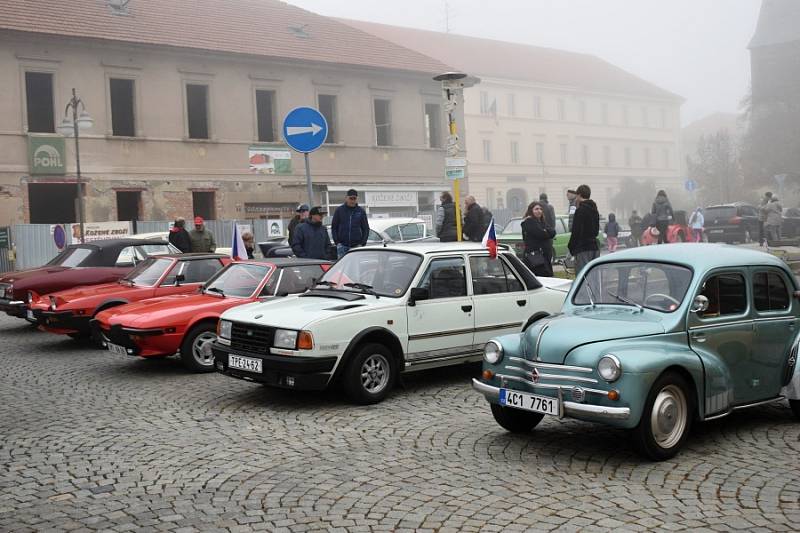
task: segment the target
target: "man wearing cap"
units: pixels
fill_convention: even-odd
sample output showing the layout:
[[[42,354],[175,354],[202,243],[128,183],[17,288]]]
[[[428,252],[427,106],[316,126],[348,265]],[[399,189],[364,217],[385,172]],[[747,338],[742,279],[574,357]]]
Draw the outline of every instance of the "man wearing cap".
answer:
[[[204,219],[197,215],[194,220],[195,229],[192,230],[189,235],[191,242],[191,251],[195,253],[205,253],[214,252],[216,249],[216,244],[213,234],[204,227]]]
[[[296,210],[296,214],[290,221],[288,227],[288,242],[291,247],[293,242],[294,232],[297,226],[301,223],[305,222],[309,215],[309,206],[306,204],[300,204]]]
[[[291,244],[294,253],[297,257],[323,260],[327,258],[327,251],[330,246],[330,242],[326,227],[321,223],[326,212],[316,205],[310,210],[308,219],[304,222],[297,225]]]
[[[366,212],[358,203],[358,192],[354,189],[349,189],[346,194],[345,202],[335,210],[331,224],[332,236],[337,249],[337,257],[341,258],[352,248],[365,245],[368,239],[369,231],[369,225]]]

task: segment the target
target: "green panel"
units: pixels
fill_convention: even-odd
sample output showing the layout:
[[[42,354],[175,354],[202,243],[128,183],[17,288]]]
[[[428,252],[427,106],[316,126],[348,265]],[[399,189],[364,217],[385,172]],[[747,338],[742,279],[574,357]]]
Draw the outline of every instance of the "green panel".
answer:
[[[6,249],[10,247],[10,227],[0,227],[0,248],[6,248]]]
[[[40,136],[28,135],[28,149],[29,171],[31,175],[62,175],[66,174],[65,142],[63,137],[51,136]]]

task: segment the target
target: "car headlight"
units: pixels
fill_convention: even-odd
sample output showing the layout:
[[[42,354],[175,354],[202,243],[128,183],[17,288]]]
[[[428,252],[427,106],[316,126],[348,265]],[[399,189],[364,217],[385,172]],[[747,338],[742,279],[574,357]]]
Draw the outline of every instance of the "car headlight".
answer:
[[[50,306],[49,307],[51,311],[56,311],[57,306],[57,302],[55,297],[51,296],[49,298],[50,302]]]
[[[598,372],[601,377],[608,382],[616,381],[620,376],[622,372],[621,364],[616,356],[609,354],[602,357],[599,361],[597,367]]]
[[[503,350],[502,345],[497,342],[491,339],[484,347],[484,357],[485,361],[491,364],[496,364],[502,359],[503,355]]]
[[[276,329],[273,344],[274,347],[294,350],[296,346],[297,342],[298,331],[281,329]]]
[[[231,339],[232,322],[224,320],[219,321],[218,333],[218,337],[226,339]]]

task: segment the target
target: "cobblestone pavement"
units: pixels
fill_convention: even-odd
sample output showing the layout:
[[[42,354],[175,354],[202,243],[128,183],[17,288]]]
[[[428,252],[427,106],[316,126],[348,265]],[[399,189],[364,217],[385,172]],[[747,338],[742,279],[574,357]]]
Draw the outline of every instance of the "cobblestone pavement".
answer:
[[[797,530],[800,525],[800,427],[785,404],[756,409],[696,428],[685,452],[667,463],[645,463],[631,451],[625,432],[574,421],[545,420],[530,436],[510,436],[495,424],[483,399],[467,386],[475,366],[418,374],[380,406],[354,407],[338,393],[296,395],[212,374],[188,375],[176,360],[142,361],[93,350],[57,336],[38,332],[14,318],[0,318],[0,439],[0,530],[56,530],[283,531],[326,530],[354,531],[420,529],[432,531],[593,530]]]

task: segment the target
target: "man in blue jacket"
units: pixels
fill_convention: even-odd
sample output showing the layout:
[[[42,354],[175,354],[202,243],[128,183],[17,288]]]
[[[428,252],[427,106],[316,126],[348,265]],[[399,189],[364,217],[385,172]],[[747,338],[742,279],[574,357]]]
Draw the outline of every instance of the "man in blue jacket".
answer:
[[[337,249],[337,257],[340,258],[352,248],[363,246],[367,243],[369,232],[369,226],[366,211],[358,205],[358,193],[354,188],[347,191],[345,202],[335,210],[331,224],[332,236]]]
[[[316,206],[310,210],[308,220],[297,225],[293,233],[292,248],[294,253],[297,257],[304,258],[318,259],[322,260],[327,259],[327,250],[330,244],[327,229],[323,226],[322,221],[325,213],[320,207]]]

